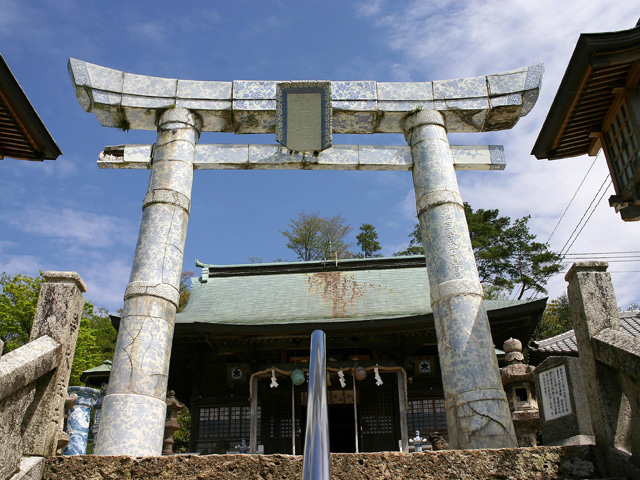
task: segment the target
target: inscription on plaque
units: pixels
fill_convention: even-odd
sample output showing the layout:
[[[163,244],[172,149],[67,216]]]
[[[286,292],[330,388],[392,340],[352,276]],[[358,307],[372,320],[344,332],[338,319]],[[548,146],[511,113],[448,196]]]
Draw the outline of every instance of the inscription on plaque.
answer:
[[[319,151],[322,147],[322,130],[321,93],[292,93],[288,95],[287,104],[288,104],[286,121],[287,129],[287,145],[289,149],[296,151]]]
[[[278,122],[276,128],[276,140],[290,150],[302,152],[321,151],[330,147],[332,142],[331,123],[330,82],[287,82],[277,84],[277,106]]]
[[[545,419],[550,420],[568,415],[572,413],[571,405],[569,397],[568,384],[566,375],[565,366],[561,366],[553,368],[539,374],[539,380],[544,411]]]

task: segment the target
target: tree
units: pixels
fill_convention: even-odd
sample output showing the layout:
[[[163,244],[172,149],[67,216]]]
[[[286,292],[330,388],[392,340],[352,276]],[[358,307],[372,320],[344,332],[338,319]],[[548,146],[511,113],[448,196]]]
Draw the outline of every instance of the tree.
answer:
[[[21,346],[28,342],[36,310],[40,288],[44,280],[42,273],[35,278],[20,274],[12,277],[3,272],[0,276],[0,285],[2,289],[0,296],[0,337],[6,344],[4,349],[5,353]],[[117,333],[111,324],[108,312],[102,308],[97,308],[89,301],[84,302],[82,317],[80,323],[69,385],[81,385],[80,378],[82,371],[99,365],[105,360],[112,359],[117,337]]]
[[[394,253],[393,256],[403,256],[420,255],[424,255],[424,251],[422,241],[422,239],[419,222],[414,226],[414,230],[409,234],[410,241],[407,249],[406,250]]]
[[[484,288],[486,298],[503,298],[515,290],[518,299],[522,298],[526,292],[545,293],[545,286],[550,276],[561,271],[560,260],[561,256],[550,250],[548,245],[535,241],[536,236],[530,233],[528,224],[530,215],[515,220],[512,224],[510,217],[500,217],[498,209],[488,210],[479,209],[474,211],[470,205],[465,202],[464,207],[469,229],[470,238],[478,270],[480,281]],[[409,255],[416,251],[421,244],[419,225],[417,223],[410,237],[409,249],[393,255]]]
[[[181,275],[179,289],[179,302],[177,310],[178,313],[182,311],[185,307],[187,303],[190,296],[190,290],[191,284],[190,279],[194,276],[195,272],[187,270],[182,272]]]
[[[318,212],[307,214],[303,212],[298,214],[298,219],[290,219],[289,228],[281,232],[288,240],[286,246],[297,254],[299,260],[307,261],[334,258],[349,258],[353,256],[349,249],[352,245],[346,242],[346,237],[353,229],[347,224],[345,219],[339,215],[331,217],[320,217]]]
[[[550,276],[561,271],[560,261],[562,257],[558,254],[550,250],[547,244],[535,241],[536,235],[529,233],[528,222],[531,216],[525,216],[515,221],[512,227],[507,230],[507,244],[510,248],[510,266],[507,270],[512,284],[519,285],[519,293],[516,299],[521,299],[526,291],[533,290],[534,293],[546,293],[545,285]]]
[[[381,249],[380,243],[378,241],[378,235],[373,225],[365,223],[360,226],[360,233],[356,236],[357,244],[361,248],[362,252],[355,256],[361,258],[379,257],[382,256],[378,253]]]
[[[540,340],[555,336],[573,329],[571,314],[571,310],[567,294],[565,292],[556,299],[552,300],[548,303],[536,330],[532,338],[534,340]]]
[[[497,209],[486,210],[480,209],[474,211],[466,201],[464,205],[465,214],[468,225],[472,247],[476,261],[480,282],[485,287],[485,291],[498,296],[503,289],[511,290],[512,285],[505,274],[509,266],[510,249],[506,232],[510,224],[510,217],[500,217]]]
[[[0,339],[5,343],[4,348],[5,353],[15,349],[28,342],[34,317],[36,312],[37,301],[41,285],[44,279],[41,273],[35,278],[20,274],[12,277],[3,272],[0,276],[0,286],[2,290],[0,297]]]
[[[183,409],[178,412],[177,419],[180,428],[173,433],[174,444],[174,453],[187,453],[189,450],[191,423],[191,416],[189,408],[185,406]]]

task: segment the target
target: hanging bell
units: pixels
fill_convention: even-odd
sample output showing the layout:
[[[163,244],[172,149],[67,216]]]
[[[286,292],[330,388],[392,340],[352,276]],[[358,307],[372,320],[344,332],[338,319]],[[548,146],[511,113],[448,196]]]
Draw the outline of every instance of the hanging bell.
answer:
[[[302,385],[305,381],[306,380],[304,372],[300,369],[294,369],[291,373],[291,380],[294,385]]]
[[[357,366],[354,371],[354,375],[357,380],[361,381],[365,379],[366,379],[367,375],[366,369],[365,368],[361,366]]]

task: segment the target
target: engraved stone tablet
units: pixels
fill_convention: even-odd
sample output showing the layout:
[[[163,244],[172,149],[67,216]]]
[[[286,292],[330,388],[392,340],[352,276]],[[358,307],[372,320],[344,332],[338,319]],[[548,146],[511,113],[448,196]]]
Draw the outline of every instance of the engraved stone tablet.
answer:
[[[330,147],[332,143],[331,116],[331,86],[330,82],[305,81],[307,82],[286,82],[277,84],[277,112],[278,118],[276,130],[276,140],[290,150],[304,152],[322,151]]]
[[[568,384],[564,365],[553,368],[539,374],[540,391],[543,401],[545,419],[550,420],[568,415],[572,413]]]

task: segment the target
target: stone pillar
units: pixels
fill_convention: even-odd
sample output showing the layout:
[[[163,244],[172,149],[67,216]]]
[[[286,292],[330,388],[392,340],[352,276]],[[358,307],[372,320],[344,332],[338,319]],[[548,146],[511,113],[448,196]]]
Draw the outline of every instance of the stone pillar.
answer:
[[[404,123],[405,136],[411,148],[413,163],[413,177],[418,214],[425,253],[431,293],[431,301],[439,350],[449,437],[452,448],[463,449],[517,447],[517,441],[499,371],[472,248],[462,200],[459,191],[443,117],[438,111],[427,110],[408,115]]]
[[[159,118],[157,142],[154,148],[150,183],[143,205],[143,214],[129,283],[126,289],[123,313],[109,383],[109,390],[104,400],[101,425],[96,453],[102,455],[152,456],[161,454],[163,439],[166,408],[165,400],[170,356],[176,311],[179,297],[179,286],[190,206],[195,148],[202,125],[199,117],[194,113],[182,108],[167,109]]]
[[[64,455],[85,455],[87,448],[91,409],[95,403],[100,394],[99,390],[88,387],[83,387],[73,386],[68,388],[69,395],[76,394],[77,398],[74,405],[69,411],[67,421],[67,432],[70,437],[69,442],[64,449]]]
[[[64,405],[67,398],[67,388],[75,352],[77,338],[84,302],[83,294],[86,290],[84,283],[76,272],[64,272],[48,271],[43,274],[45,281],[41,287],[29,342],[46,335],[50,337],[61,345],[57,369],[39,378],[36,382],[35,397],[23,419],[22,431],[24,454],[36,456],[54,456],[58,447],[58,440],[63,434]]]

